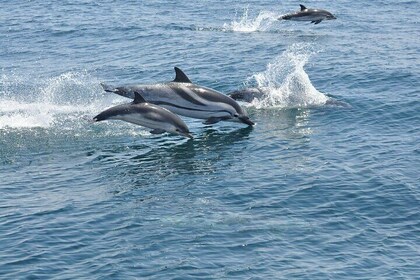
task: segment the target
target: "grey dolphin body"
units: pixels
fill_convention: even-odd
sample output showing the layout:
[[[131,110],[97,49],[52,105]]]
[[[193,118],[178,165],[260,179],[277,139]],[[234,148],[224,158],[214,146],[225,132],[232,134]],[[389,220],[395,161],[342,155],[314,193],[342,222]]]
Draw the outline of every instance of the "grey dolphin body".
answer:
[[[242,88],[244,89],[239,89],[234,91],[227,94],[229,96],[236,101],[251,102],[255,99],[261,99],[264,97],[264,93],[261,89],[257,88]]]
[[[135,100],[131,103],[114,106],[102,112],[93,118],[95,122],[112,119],[125,121],[152,129],[151,134],[159,134],[165,132],[181,135],[189,138],[193,138],[190,133],[188,127],[180,117],[166,109],[159,106],[147,103],[136,91],[134,95]]]
[[[279,18],[279,20],[283,20],[304,21],[310,21],[311,23],[318,24],[323,20],[329,20],[336,19],[336,17],[329,12],[325,10],[319,9],[309,9],[304,6],[305,5],[300,5],[301,9],[300,11],[290,14],[284,15]]]
[[[230,121],[241,122],[250,125],[254,125],[247,115],[243,108],[232,98],[212,89],[194,84],[189,79],[179,68],[175,67],[176,78],[171,82],[147,85],[131,85],[118,87],[114,87],[103,84],[101,84],[105,91],[115,93],[128,98],[134,98],[134,92],[139,92],[147,102],[161,106],[179,115],[194,118],[205,119],[205,124],[212,124],[221,121]]]

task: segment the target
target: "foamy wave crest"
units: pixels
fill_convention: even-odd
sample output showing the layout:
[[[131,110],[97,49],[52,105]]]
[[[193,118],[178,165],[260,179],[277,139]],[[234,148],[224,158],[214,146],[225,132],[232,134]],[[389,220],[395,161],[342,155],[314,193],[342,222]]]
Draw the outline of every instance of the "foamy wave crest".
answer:
[[[243,13],[239,20],[236,15],[234,20],[230,24],[225,23],[223,26],[223,30],[238,32],[247,32],[266,31],[270,28],[273,23],[276,22],[279,16],[275,13],[268,11],[264,11],[260,12],[256,18],[249,18],[249,8],[245,8]]]
[[[99,85],[99,81],[95,79],[87,73],[79,73],[69,72],[56,77],[41,81],[37,80],[37,85],[29,86],[27,81],[18,77],[14,78],[3,76],[1,81],[2,91],[0,95],[0,129],[5,128],[36,128],[34,127],[48,128],[57,125],[64,127],[70,122],[81,121],[86,122],[86,118],[103,108],[97,101],[102,91]]]
[[[288,108],[297,108],[324,105],[328,99],[328,97],[316,89],[312,84],[307,73],[305,72],[304,67],[310,58],[315,52],[310,44],[292,44],[289,48],[267,65],[266,70],[260,73],[255,74],[248,80],[255,80],[258,88],[264,92],[264,98],[253,101],[252,106],[259,108],[275,107]]]

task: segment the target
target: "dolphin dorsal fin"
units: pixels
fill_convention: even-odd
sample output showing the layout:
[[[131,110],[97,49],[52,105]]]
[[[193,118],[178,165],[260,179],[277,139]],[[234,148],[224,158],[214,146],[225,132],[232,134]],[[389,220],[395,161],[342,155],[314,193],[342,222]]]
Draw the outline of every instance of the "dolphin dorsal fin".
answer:
[[[186,83],[192,83],[191,81],[183,71],[177,67],[174,67],[176,75],[175,80],[174,78],[173,82]]]
[[[306,10],[307,9],[304,5],[300,4],[301,10],[302,11]]]
[[[133,104],[146,103],[146,100],[141,96],[139,92],[135,91],[134,93],[135,97],[133,102],[131,103]]]

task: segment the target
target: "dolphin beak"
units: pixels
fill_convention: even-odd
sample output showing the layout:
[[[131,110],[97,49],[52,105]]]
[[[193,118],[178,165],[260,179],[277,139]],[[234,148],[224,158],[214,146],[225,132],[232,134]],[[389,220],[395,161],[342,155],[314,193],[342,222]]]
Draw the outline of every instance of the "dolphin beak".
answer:
[[[238,119],[242,122],[250,126],[252,126],[256,124],[250,120],[249,117],[245,117],[245,116],[243,117],[239,117]]]
[[[194,137],[190,134],[192,133],[182,133],[182,136],[184,136],[188,138],[193,139]]]

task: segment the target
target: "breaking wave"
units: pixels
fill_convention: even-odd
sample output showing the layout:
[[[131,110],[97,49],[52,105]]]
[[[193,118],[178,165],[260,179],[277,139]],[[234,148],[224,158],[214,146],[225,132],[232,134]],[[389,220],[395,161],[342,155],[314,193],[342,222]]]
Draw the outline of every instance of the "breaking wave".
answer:
[[[311,56],[316,52],[310,44],[302,43],[297,43],[292,45],[281,54],[272,60],[263,72],[257,73],[248,79],[247,83],[256,83],[256,86],[264,93],[264,97],[258,100],[254,99],[252,106],[259,108],[275,107],[286,108],[297,108],[323,105],[329,100],[327,96],[315,88],[304,68]]]

